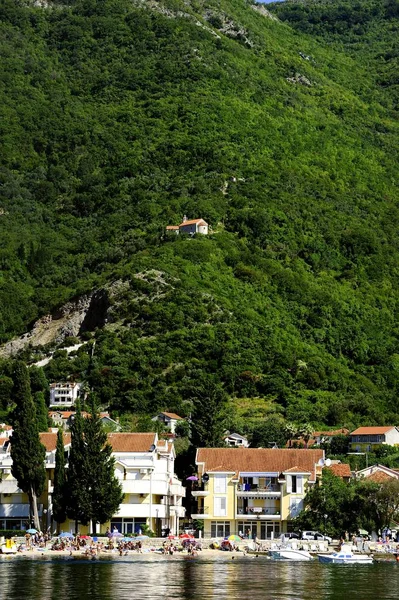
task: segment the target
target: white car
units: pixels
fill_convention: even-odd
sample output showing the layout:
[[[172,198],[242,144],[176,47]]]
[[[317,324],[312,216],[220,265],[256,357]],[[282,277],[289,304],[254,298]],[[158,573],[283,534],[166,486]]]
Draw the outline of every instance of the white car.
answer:
[[[305,540],[313,540],[326,541],[330,544],[332,542],[332,538],[323,534],[319,533],[321,532],[307,530],[302,532],[302,539]]]

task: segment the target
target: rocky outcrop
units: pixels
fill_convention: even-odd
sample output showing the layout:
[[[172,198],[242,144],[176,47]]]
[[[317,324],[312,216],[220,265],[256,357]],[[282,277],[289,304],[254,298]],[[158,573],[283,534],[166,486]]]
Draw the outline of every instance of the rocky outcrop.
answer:
[[[108,320],[110,306],[113,302],[117,302],[118,295],[130,286],[127,282],[115,281],[98,290],[70,301],[51,313],[44,316],[35,323],[31,331],[4,344],[0,349],[0,357],[8,357],[13,356],[28,346],[34,347],[45,346],[51,344],[58,345],[69,337],[79,337],[83,332],[92,331],[105,325]]]

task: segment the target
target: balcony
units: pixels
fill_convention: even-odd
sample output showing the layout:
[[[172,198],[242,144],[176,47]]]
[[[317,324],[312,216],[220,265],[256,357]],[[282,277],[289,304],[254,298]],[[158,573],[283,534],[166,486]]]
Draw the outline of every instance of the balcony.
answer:
[[[191,493],[193,497],[204,497],[208,496],[210,492],[209,493],[208,486],[204,483],[200,485],[194,485],[192,489]]]
[[[264,487],[248,484],[239,484],[237,487],[237,497],[246,497],[248,498],[256,496],[262,496],[266,497],[271,496],[281,496],[281,490],[280,485],[274,484]]]
[[[249,520],[261,519],[264,520],[281,520],[280,509],[277,507],[252,507],[245,509],[237,506],[237,511],[236,518],[240,519]]]
[[[214,518],[209,514],[209,510],[206,506],[205,508],[199,508],[193,509],[196,511],[191,513],[191,518],[194,519],[198,519],[200,520]]]

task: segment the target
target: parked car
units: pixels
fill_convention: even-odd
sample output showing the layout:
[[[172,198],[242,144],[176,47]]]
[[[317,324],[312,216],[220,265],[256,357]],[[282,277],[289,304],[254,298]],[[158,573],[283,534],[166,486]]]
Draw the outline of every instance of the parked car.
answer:
[[[285,539],[300,539],[301,537],[300,533],[292,532],[288,532],[290,533],[283,533]]]
[[[322,541],[320,540],[326,541],[330,544],[332,542],[332,538],[321,533],[316,531],[311,531],[307,530],[309,531],[303,531],[302,534],[302,539],[305,540],[317,540]]]

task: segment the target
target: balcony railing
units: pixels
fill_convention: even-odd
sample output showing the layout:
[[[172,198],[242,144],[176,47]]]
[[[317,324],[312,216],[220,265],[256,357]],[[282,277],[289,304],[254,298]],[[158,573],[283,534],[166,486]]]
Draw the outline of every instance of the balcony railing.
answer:
[[[269,515],[280,515],[280,509],[276,507],[252,507],[245,509],[241,507],[237,507],[237,514],[241,516],[246,516]]]
[[[255,484],[238,484],[237,489],[238,492],[256,492],[260,493],[275,492],[279,492],[281,487],[277,484],[271,484],[267,486],[262,486]]]
[[[208,515],[209,513],[209,509],[206,507],[194,507],[192,511],[191,510],[192,514],[199,515]]]

